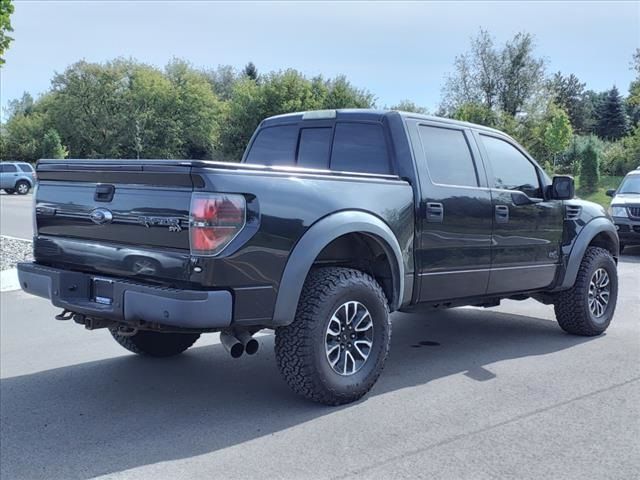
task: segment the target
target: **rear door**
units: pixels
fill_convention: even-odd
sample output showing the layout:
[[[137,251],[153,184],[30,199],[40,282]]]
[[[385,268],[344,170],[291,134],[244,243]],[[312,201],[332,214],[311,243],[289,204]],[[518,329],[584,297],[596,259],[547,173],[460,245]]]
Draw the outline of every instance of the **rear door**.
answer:
[[[420,301],[435,301],[484,295],[488,284],[491,258],[492,208],[490,194],[480,156],[470,131],[462,127],[420,120],[408,120],[409,131],[412,141],[420,181],[421,199],[416,261],[420,277]]]
[[[17,180],[18,175],[18,171],[15,165],[6,163],[4,164],[0,164],[0,188],[7,189],[13,189]]]
[[[493,221],[491,272],[487,293],[507,293],[513,291],[533,290],[546,287],[553,281],[559,261],[563,227],[563,213],[562,202],[557,200],[543,200],[544,174],[518,146],[505,137],[484,133],[475,133],[486,162],[488,178],[493,202]]]

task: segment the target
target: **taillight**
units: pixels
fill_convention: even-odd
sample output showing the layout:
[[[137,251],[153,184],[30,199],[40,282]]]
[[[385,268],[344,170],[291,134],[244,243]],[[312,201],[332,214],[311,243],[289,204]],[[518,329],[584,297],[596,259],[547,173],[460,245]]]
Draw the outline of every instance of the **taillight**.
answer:
[[[202,193],[192,193],[190,216],[190,245],[191,253],[195,255],[215,255],[222,251],[244,227],[246,218],[246,204],[244,196],[232,194]]]

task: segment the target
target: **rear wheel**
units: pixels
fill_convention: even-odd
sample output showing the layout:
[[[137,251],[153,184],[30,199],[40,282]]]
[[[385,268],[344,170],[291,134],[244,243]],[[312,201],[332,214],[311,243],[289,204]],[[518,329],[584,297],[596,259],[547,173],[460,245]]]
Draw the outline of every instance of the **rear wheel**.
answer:
[[[149,331],[139,331],[133,335],[127,336],[119,334],[117,330],[110,330],[111,334],[118,344],[133,353],[155,357],[167,357],[176,355],[182,353],[194,344],[200,335],[188,333],[165,333]]]
[[[612,319],[616,307],[618,286],[616,263],[608,250],[597,247],[589,247],[585,254],[578,272],[574,286],[570,289],[559,294],[554,303],[556,318],[561,328],[571,334],[586,336],[594,336],[603,333],[608,327]]]
[[[31,187],[29,183],[25,181],[21,180],[16,183],[15,189],[19,195],[26,195],[29,191]]]
[[[359,399],[371,389],[382,371],[389,349],[391,330],[387,300],[380,286],[371,276],[356,270],[345,268],[321,268],[311,272],[305,282],[294,322],[276,330],[275,349],[277,361],[282,375],[293,391],[311,400],[329,405],[337,405],[352,402]]]

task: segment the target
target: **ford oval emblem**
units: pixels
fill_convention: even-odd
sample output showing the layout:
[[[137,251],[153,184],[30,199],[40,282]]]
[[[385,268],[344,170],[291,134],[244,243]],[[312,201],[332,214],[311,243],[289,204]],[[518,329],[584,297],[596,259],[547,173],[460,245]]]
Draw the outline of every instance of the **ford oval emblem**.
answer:
[[[92,221],[96,224],[101,225],[109,223],[113,220],[113,215],[111,211],[107,209],[103,208],[96,208],[90,213],[90,217]]]

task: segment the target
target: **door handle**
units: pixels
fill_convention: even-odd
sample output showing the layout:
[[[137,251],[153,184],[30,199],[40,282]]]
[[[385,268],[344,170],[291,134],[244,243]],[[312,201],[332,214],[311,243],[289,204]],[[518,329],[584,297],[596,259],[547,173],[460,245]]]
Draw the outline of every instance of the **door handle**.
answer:
[[[495,208],[495,218],[497,223],[507,223],[509,220],[509,207],[506,205],[496,205]]]
[[[444,208],[442,203],[432,202],[426,202],[426,216],[427,222],[434,223],[442,223],[444,216]]]

